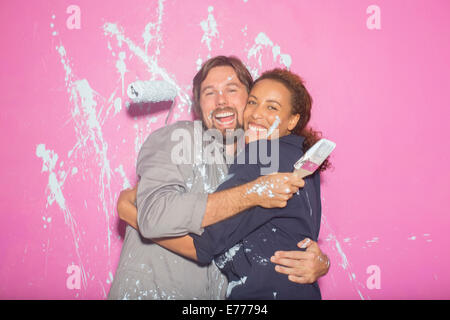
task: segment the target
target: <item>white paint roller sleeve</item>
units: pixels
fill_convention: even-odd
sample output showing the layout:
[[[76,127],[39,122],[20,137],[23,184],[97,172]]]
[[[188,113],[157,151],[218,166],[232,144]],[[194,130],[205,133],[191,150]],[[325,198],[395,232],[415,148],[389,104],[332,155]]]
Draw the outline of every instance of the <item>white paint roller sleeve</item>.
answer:
[[[177,91],[176,87],[166,81],[156,80],[150,81],[136,81],[132,83],[128,86],[127,93],[128,97],[135,103],[157,102],[166,101],[173,101],[177,95]]]

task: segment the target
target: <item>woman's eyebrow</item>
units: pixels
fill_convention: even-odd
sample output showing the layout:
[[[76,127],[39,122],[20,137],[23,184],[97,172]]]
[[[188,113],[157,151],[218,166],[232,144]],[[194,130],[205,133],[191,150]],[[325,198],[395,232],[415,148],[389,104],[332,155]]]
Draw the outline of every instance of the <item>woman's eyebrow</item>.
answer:
[[[265,100],[268,102],[274,103],[279,105],[281,108],[282,106],[278,101],[274,100]]]

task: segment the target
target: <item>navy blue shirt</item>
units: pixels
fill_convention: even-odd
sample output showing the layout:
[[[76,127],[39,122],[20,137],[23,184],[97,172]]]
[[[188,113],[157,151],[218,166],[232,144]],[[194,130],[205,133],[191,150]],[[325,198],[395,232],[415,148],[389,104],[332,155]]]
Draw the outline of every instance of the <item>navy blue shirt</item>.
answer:
[[[252,208],[219,223],[206,227],[202,235],[190,234],[193,238],[197,253],[198,262],[207,264],[214,260],[216,264],[227,277],[229,282],[227,295],[227,299],[321,299],[321,294],[317,283],[309,284],[299,284],[289,281],[287,275],[278,273],[274,269],[275,265],[270,262],[270,258],[277,250],[299,250],[297,243],[307,237],[317,242],[320,227],[321,213],[320,188],[320,177],[318,172],[304,179],[306,185],[287,202],[287,207],[267,209],[259,206]],[[259,151],[261,139],[245,146],[245,164],[239,164],[239,155],[229,170],[229,178],[218,187],[217,191],[228,189],[254,180],[261,175],[261,168],[267,168],[271,165],[264,162]],[[279,139],[279,167],[274,169],[274,172],[292,172],[294,163],[303,155],[302,144],[305,138],[291,134]],[[267,143],[268,159],[277,150],[270,150],[277,145],[270,140],[263,140]],[[255,150],[251,144],[256,144],[257,158],[254,162],[255,155],[250,155],[250,150]]]

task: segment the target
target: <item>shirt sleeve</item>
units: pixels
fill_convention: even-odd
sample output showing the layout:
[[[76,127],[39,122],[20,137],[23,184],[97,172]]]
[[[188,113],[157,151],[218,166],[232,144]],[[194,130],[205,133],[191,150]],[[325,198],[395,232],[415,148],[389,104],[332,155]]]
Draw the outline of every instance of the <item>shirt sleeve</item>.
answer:
[[[216,255],[220,254],[232,247],[241,240],[256,229],[280,214],[281,211],[277,208],[268,209],[258,206],[242,212],[230,218],[210,226],[206,227],[201,236],[193,234],[190,234],[194,240],[194,244],[196,248],[198,262],[205,264],[210,263]],[[231,178],[224,182],[218,187],[217,191],[228,189],[254,180],[260,175],[260,169],[259,165],[241,165],[233,164],[229,171]]]
[[[180,171],[179,165],[172,161],[171,156],[172,146],[169,127],[155,132],[148,137],[140,151],[137,163],[137,174],[140,178],[137,193],[138,222],[139,230],[143,237],[148,238],[173,237],[185,235],[189,233],[200,234],[204,231],[201,226],[206,207],[208,193],[193,193],[189,192],[184,178]]]

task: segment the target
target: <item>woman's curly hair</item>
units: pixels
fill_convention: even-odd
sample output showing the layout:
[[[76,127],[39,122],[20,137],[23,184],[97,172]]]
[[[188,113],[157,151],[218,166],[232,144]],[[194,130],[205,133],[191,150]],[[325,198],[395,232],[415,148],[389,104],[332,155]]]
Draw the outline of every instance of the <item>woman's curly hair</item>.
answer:
[[[322,136],[321,132],[315,130],[308,126],[311,116],[312,98],[305,86],[302,78],[296,74],[286,69],[276,68],[265,72],[252,84],[254,85],[261,80],[268,79],[280,82],[282,84],[291,92],[291,96],[292,114],[299,114],[300,118],[295,128],[291,132],[291,133],[305,137],[303,144],[303,151],[305,152],[315,144]],[[327,158],[318,170],[323,171],[330,167],[331,163]]]

